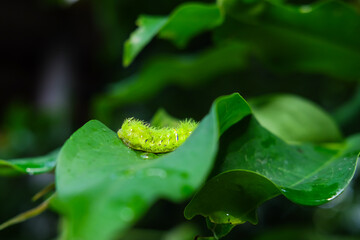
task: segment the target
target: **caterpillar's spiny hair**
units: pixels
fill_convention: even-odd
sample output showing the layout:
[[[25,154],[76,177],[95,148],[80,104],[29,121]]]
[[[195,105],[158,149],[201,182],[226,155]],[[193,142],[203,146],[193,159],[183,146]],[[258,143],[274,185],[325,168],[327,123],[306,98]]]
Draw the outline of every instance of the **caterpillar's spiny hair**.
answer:
[[[193,120],[189,119],[179,122],[177,126],[173,128],[167,127],[161,128],[153,127],[143,121],[132,118],[127,118],[124,122],[120,130],[118,131],[118,135],[123,141],[126,145],[134,149],[154,153],[162,153],[174,151],[178,147],[188,138],[195,129],[197,127],[197,123]]]

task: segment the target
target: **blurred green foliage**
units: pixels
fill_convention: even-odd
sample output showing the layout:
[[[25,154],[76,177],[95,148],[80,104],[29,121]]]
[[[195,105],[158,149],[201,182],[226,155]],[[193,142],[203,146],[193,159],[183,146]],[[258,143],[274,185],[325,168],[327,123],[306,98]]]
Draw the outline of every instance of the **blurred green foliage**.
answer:
[[[56,164],[55,178],[57,195],[52,202],[52,207],[62,219],[59,230],[60,239],[73,239],[80,236],[86,239],[112,239],[118,234],[122,240],[161,239],[165,240],[192,239],[197,235],[201,239],[297,239],[357,239],[360,235],[359,220],[359,190],[357,176],[353,177],[360,149],[359,135],[360,129],[360,2],[356,0],[227,0],[190,2],[159,0],[151,4],[146,1],[114,0],[95,1],[43,0],[35,3],[44,23],[55,12],[61,27],[52,27],[64,33],[50,41],[70,44],[74,56],[70,65],[80,59],[82,63],[75,66],[79,75],[70,105],[65,108],[42,109],[32,100],[13,104],[11,90],[6,93],[0,125],[0,158],[13,160],[0,160],[0,174],[4,177],[10,175],[52,173]],[[184,118],[202,119],[199,129],[179,151],[159,156],[136,152],[124,146],[114,133],[127,116],[148,120],[156,113],[153,124]],[[14,196],[0,199],[1,207],[12,206],[0,217],[3,222],[30,206],[15,208],[27,200],[30,189],[13,188],[14,180],[4,179],[0,191]],[[26,239],[26,230],[9,230],[0,231],[0,239]],[[186,208],[185,217],[190,218],[197,214],[206,216],[208,231],[204,219],[198,218],[188,221],[181,215],[186,206],[178,202],[194,197]],[[250,104],[236,94],[215,100],[208,116],[204,118],[215,98],[238,91]],[[290,203],[287,199],[298,204],[313,205],[328,203],[320,207],[307,208]],[[90,118],[98,119],[108,126],[93,120],[65,139]],[[255,227],[246,224],[234,226],[247,221],[260,224]],[[31,238],[48,239],[47,234]],[[65,143],[60,151],[50,152]],[[25,18],[21,24],[29,26]],[[82,32],[90,26],[92,31]],[[273,198],[280,195],[286,198]],[[51,182],[52,178],[43,181]]]

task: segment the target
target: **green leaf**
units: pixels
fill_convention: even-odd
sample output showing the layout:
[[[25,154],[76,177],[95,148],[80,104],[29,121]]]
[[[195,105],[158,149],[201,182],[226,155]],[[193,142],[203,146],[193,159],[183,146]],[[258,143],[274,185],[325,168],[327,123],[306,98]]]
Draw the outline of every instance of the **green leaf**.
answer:
[[[235,225],[229,224],[217,224],[212,222],[207,218],[206,217],[206,222],[208,229],[210,229],[213,233],[213,235],[215,239],[219,239],[225,236],[232,230]]]
[[[10,175],[27,174],[33,175],[34,174],[39,174],[49,172],[55,169],[56,161],[59,151],[60,150],[56,150],[44,156],[24,158],[19,159],[7,160],[0,160],[0,175],[4,175],[6,176]]]
[[[196,35],[200,33],[213,28],[219,25],[223,22],[223,17],[219,8],[214,4],[192,3],[187,3],[178,7],[170,16],[169,20],[165,26],[161,30],[158,37],[171,40],[180,48],[185,47],[189,40]]]
[[[176,8],[169,17],[149,16],[140,16],[136,24],[140,27],[134,31],[125,43],[123,61],[124,66],[128,66],[146,45],[158,34],[160,38],[172,40],[175,45],[181,48],[185,47],[189,40],[196,35],[205,31],[213,28],[221,24],[223,20],[223,18],[219,8],[215,4],[193,3],[185,3]]]
[[[360,150],[360,135],[353,136],[344,143],[338,145],[324,146],[308,144],[296,145],[287,144],[263,128],[255,119],[251,118],[248,126],[244,121],[232,127],[224,137],[224,152],[221,157],[223,161],[219,168],[217,175],[209,181],[205,185],[194,197],[185,210],[185,216],[189,219],[198,214],[208,217],[215,224],[240,224],[248,221],[257,224],[256,208],[262,203],[278,195],[282,194],[292,202],[304,205],[318,205],[328,202],[340,194],[350,182],[355,172],[358,154]]]
[[[163,109],[159,109],[154,115],[151,121],[151,126],[162,128],[163,127],[175,127],[178,125],[179,121],[179,119],[175,118],[170,115]]]
[[[188,222],[177,226],[166,233],[162,240],[194,240],[194,236],[200,231],[196,225],[194,225],[191,223]]]
[[[159,156],[152,154],[135,151],[125,146],[114,132],[98,121],[90,121],[72,135],[60,152],[56,173],[57,198],[54,202],[56,207],[66,218],[67,228],[65,239],[112,239],[116,234],[120,234],[144,214],[147,209],[159,198],[163,198],[178,202],[187,198],[201,185],[211,169],[218,149],[218,139],[221,133],[251,112],[247,104],[237,93],[217,99],[213,105],[210,112],[200,123],[198,127],[185,143],[173,152]]]
[[[265,4],[265,0],[217,0],[217,3],[221,9],[229,15],[235,18],[243,19],[244,18],[250,18],[257,15],[257,14],[261,13],[264,8]]]
[[[331,117],[320,108],[310,101],[294,95],[282,94],[270,95],[253,99],[249,102],[252,108],[253,113],[260,124],[274,134],[286,141],[291,142],[337,142],[342,140],[340,131]]]
[[[247,48],[241,44],[232,42],[228,42],[216,48],[208,50],[198,55],[175,57],[177,56],[170,56],[154,58],[148,61],[138,74],[122,80],[110,87],[109,92],[98,98],[95,103],[95,107],[96,115],[105,119],[115,107],[120,107],[128,104],[142,101],[151,97],[160,91],[166,86],[173,84],[185,87],[191,87],[203,84],[226,72],[239,69],[244,68],[245,64],[245,57],[247,54]]]
[[[208,218],[212,223],[221,225],[225,224],[234,225],[242,224],[248,221],[253,224],[257,224],[256,210],[260,204],[280,194],[278,189],[266,178],[258,174],[244,170],[238,170],[234,171],[231,171],[218,175],[207,182],[186,207],[184,214],[187,219],[190,219],[197,215],[201,215]]]
[[[356,9],[345,3],[338,1],[332,1],[318,2],[304,6],[299,6],[279,4],[269,1],[265,1],[265,6],[261,12],[254,18],[248,18],[233,16],[238,20],[236,21],[229,19],[216,32],[216,39],[220,40],[237,39],[252,46],[253,53],[267,64],[278,71],[285,72],[298,71],[312,73],[319,73],[337,77],[341,79],[358,80],[360,76],[360,44],[360,34],[357,34],[360,23],[360,15]]]
[[[140,16],[137,21],[138,28],[131,34],[129,39],[125,42],[124,46],[123,65],[128,66],[139,53],[151,40],[159,31],[166,23],[169,19],[167,17],[151,16]]]

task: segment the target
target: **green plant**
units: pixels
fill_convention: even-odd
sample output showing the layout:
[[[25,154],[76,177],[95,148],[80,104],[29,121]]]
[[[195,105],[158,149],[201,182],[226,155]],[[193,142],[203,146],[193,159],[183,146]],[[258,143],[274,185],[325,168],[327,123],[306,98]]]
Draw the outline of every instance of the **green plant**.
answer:
[[[360,14],[352,4],[335,1],[324,1],[303,5],[297,5],[277,0],[223,0],[216,3],[185,3],[176,8],[169,16],[142,15],[137,21],[138,27],[124,44],[123,65],[128,67],[155,36],[172,42],[177,48],[184,49],[199,34],[212,31],[212,42],[199,53],[181,56],[167,55],[151,57],[135,74],[110,86],[108,91],[95,98],[93,107],[96,118],[102,120],[91,120],[75,132],[60,149],[43,157],[0,161],[0,175],[37,174],[55,171],[55,189],[42,205],[1,225],[0,229],[21,221],[41,212],[48,206],[60,214],[62,221],[60,239],[131,239],[131,229],[160,198],[177,204],[191,199],[183,211],[187,221],[199,214],[204,217],[212,236],[205,239],[219,239],[227,236],[235,226],[248,222],[258,224],[257,210],[266,201],[282,196],[298,205],[316,206],[328,203],[340,195],[347,188],[354,176],[360,150],[360,134],[353,131],[345,138],[338,124],[351,122],[360,106],[356,91],[353,99],[338,108],[337,113],[348,118],[337,122],[323,109],[311,101],[293,94],[265,94],[259,90],[259,94],[246,101],[238,92],[219,97],[213,102],[207,115],[202,116],[197,127],[186,141],[172,152],[157,154],[155,150],[139,151],[129,148],[116,134],[121,122],[115,113],[127,106],[153,99],[173,86],[196,91],[189,104],[178,103],[187,99],[172,99],[178,105],[184,105],[190,109],[188,117],[201,118],[190,114],[199,112],[195,103],[224,94],[219,89],[228,82],[238,81],[236,73],[255,72],[252,63],[253,59],[261,65],[260,71],[270,71],[287,80],[275,84],[281,85],[288,80],[289,74],[300,73],[312,80],[321,76],[339,85],[349,84],[350,88],[358,86],[360,77],[360,35],[356,32],[360,24]],[[153,239],[192,239],[203,232],[181,226],[172,232],[173,238],[167,233],[154,234]],[[160,108],[153,117],[152,122],[155,126],[170,126],[177,120]],[[217,80],[227,74],[234,74],[222,81]],[[251,81],[241,80],[244,85],[252,85]],[[262,84],[268,80],[262,77]],[[192,235],[184,237],[186,232]]]

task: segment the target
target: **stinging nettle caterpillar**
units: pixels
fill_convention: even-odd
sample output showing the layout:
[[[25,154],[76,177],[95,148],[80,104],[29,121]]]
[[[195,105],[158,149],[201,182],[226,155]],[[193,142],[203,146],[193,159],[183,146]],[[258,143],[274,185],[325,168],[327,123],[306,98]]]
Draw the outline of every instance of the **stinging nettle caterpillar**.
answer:
[[[173,128],[169,127],[165,127],[161,128],[153,127],[143,121],[132,118],[126,119],[117,133],[118,135],[127,146],[134,149],[152,153],[164,153],[173,151],[185,142],[185,141],[191,134],[194,131],[198,124],[193,120],[187,120],[181,121]]]

